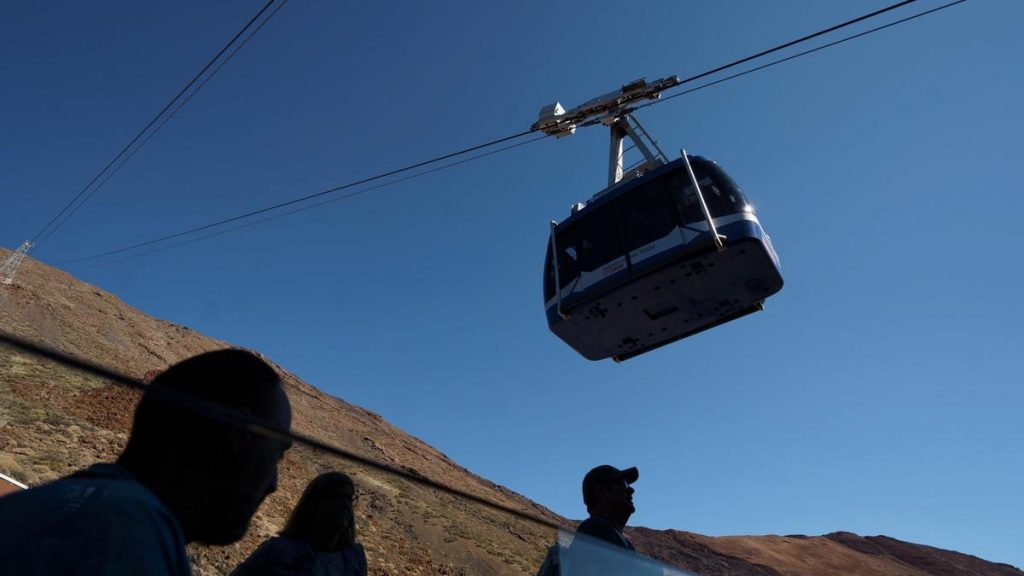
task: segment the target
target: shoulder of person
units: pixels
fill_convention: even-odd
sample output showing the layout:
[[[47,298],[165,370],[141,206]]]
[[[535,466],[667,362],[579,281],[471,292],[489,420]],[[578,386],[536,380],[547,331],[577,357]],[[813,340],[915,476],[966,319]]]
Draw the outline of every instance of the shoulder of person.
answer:
[[[231,572],[231,576],[245,576],[249,574],[290,574],[294,572],[306,557],[312,557],[313,552],[308,544],[283,536],[275,536],[265,541],[241,564]]]
[[[342,550],[342,556],[344,563],[344,574],[347,576],[365,576],[367,573],[367,561],[364,546],[357,542],[351,546]]]
[[[580,523],[575,532],[607,540],[618,540],[618,532],[609,520],[602,518],[592,516]]]
[[[365,551],[364,547],[361,543],[357,542],[350,547],[345,549],[345,554],[348,555],[365,558]]]
[[[109,573],[169,575],[190,574],[190,566],[180,525],[154,494],[117,466],[108,464],[94,466],[57,481],[13,495],[9,509],[4,511],[11,519],[22,517],[20,536],[31,540],[32,550],[19,553],[21,559],[30,559],[54,573],[72,574],[87,573]]]

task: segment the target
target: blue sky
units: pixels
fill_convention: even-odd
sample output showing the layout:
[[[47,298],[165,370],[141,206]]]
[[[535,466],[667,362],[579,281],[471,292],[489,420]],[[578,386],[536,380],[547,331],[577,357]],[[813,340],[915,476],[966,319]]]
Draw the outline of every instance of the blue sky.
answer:
[[[622,364],[584,361],[546,330],[541,299],[541,267],[550,221],[604,186],[607,133],[594,127],[557,142],[549,139],[331,205],[160,253],[100,266],[66,267],[147,312],[262,352],[333,395],[373,410],[480,474],[573,518],[584,516],[578,481],[599,462],[641,468],[633,524],[712,534],[819,534],[837,530],[883,534],[1024,566],[1020,405],[1024,402],[1019,253],[1024,237],[1016,217],[1024,208],[1015,167],[1020,145],[1024,4],[1008,0],[973,0],[947,11],[647,109],[639,118],[667,150],[687,149],[719,161],[744,187],[780,253],[786,287],[757,314]],[[124,246],[320,190],[527,129],[542,106],[557,100],[569,107],[641,76],[690,75],[883,6],[883,2],[654,1],[631,7],[615,2],[424,3],[293,0],[179,114],[33,256],[52,264]],[[12,248],[41,228],[259,8],[262,2],[235,0],[213,3],[51,2],[4,5],[0,19],[0,123],[0,243]],[[897,16],[940,4],[922,0]]]

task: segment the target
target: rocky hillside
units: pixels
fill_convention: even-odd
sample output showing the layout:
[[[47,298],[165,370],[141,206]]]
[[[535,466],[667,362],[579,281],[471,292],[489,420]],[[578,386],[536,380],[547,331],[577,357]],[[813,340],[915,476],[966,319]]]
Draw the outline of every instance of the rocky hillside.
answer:
[[[550,529],[426,488],[397,477],[303,447],[288,452],[281,468],[280,489],[264,503],[244,540],[227,548],[192,547],[196,575],[225,574],[261,541],[279,530],[306,483],[320,472],[337,468],[354,476],[361,496],[356,506],[361,540],[366,547],[372,575],[448,574],[534,574],[555,535]],[[124,444],[137,394],[111,383],[0,344],[0,472],[31,485],[51,480],[93,462],[114,459]],[[0,329],[145,380],[174,362],[200,352],[231,346],[174,323],[149,317],[110,294],[48,266],[26,258],[14,286],[0,286]],[[668,563],[706,575],[801,575],[838,574],[941,576],[971,575],[1024,576],[1020,570],[960,554],[878,536],[865,538],[844,532],[818,537],[791,536],[710,537],[684,532],[635,528],[629,533],[642,551]],[[322,392],[278,366],[293,406],[294,429],[326,442],[563,525],[572,523],[522,496],[471,473],[434,448],[391,425],[380,416]],[[5,259],[9,252],[0,248],[0,258]]]

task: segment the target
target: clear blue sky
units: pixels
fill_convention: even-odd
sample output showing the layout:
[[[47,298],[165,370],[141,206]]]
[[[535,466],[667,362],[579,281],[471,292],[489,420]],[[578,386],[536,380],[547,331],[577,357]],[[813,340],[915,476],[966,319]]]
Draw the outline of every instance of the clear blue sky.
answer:
[[[1022,335],[1020,150],[1024,2],[972,0],[954,9],[645,110],[639,118],[668,150],[686,149],[716,159],[743,185],[780,252],[786,286],[765,311],[622,364],[586,362],[548,332],[541,307],[541,269],[549,222],[604,185],[607,133],[593,127],[561,141],[547,140],[302,214],[137,259],[71,271],[149,313],[261,351],[329,393],[375,411],[478,473],[573,518],[585,516],[578,485],[585,470],[601,462],[641,468],[633,524],[712,534],[819,534],[839,530],[888,535],[1024,566]],[[292,0],[234,60],[34,256],[51,263],[108,250],[319,190],[528,128],[540,107],[556,100],[571,106],[635,78],[695,73],[888,4],[876,1],[582,2],[343,2]],[[0,11],[0,195],[0,243],[12,248],[41,228],[259,8],[261,0],[214,2],[6,3]],[[939,4],[924,0],[899,16]]]

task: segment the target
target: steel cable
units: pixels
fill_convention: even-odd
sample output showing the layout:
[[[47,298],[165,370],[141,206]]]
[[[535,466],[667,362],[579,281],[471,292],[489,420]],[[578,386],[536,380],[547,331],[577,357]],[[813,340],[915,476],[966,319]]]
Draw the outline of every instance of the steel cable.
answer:
[[[259,19],[275,0],[269,0],[223,48],[212,58],[206,64],[161,110],[100,172],[33,237],[32,244],[37,247],[44,242],[102,187],[120,168],[126,162],[160,130],[166,122],[212,78],[270,19],[274,17],[287,0],[283,0],[279,6],[225,59],[203,81],[185,100],[169,115],[126,157],[111,171],[112,167],[150,130],[185,93],[189,91],[241,36]],[[100,181],[104,174],[108,175]]]
[[[525,131],[396,169],[318,192],[191,228],[127,246],[83,257],[60,261],[58,265],[75,264],[127,252],[196,233],[300,203],[419,168],[445,160],[522,137],[538,130],[530,129]],[[892,11],[917,1],[905,0],[895,4],[762,51],[755,54],[689,77],[679,82],[677,86],[689,83],[767,55]],[[967,0],[958,1],[864,32],[734,75],[668,96],[661,101],[666,101],[684,94],[688,94],[796,58],[944,9]],[[637,107],[646,108],[659,102],[654,102]],[[201,238],[209,238],[219,234],[209,234]],[[438,170],[430,170],[418,175],[432,173]],[[192,242],[186,242],[175,245],[179,246]],[[238,229],[248,225],[231,228]],[[273,218],[257,221],[264,222]],[[319,206],[327,202],[314,205]]]

